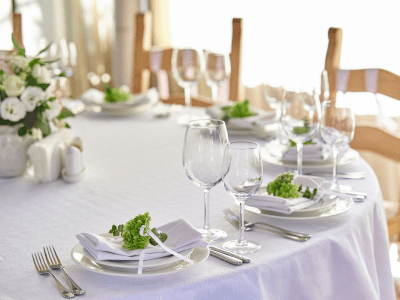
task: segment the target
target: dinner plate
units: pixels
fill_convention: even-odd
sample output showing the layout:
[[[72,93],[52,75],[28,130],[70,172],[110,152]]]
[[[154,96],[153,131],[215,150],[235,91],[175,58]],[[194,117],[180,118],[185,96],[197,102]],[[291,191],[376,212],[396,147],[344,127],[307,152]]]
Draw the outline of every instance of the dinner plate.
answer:
[[[262,159],[263,161],[271,164],[285,167],[295,169],[297,168],[297,161],[285,161],[270,154],[264,146],[261,150]],[[349,148],[338,160],[337,166],[342,166],[350,164],[356,161],[360,156],[356,150]],[[303,169],[311,169],[324,168],[333,167],[333,159],[329,159],[324,161],[304,162],[304,160],[302,165]]]
[[[164,266],[160,268],[154,268],[144,269],[141,275],[137,275],[137,270],[117,268],[106,266],[99,264],[95,261],[90,259],[84,254],[84,250],[82,244],[77,244],[71,251],[71,256],[74,262],[79,266],[85,269],[93,272],[107,275],[123,277],[144,278],[150,278],[159,276],[163,276],[185,270],[198,264],[202,262],[208,258],[209,254],[209,247],[198,247],[194,248],[192,253],[187,256],[195,262],[191,264],[183,260],[178,260],[178,261]]]
[[[139,261],[126,260],[124,261],[107,260],[101,261],[96,260],[92,255],[84,249],[84,253],[90,260],[94,261],[98,264],[105,266],[116,268],[129,269],[136,270],[138,269]],[[143,269],[157,268],[170,264],[177,262],[182,259],[172,255],[167,256],[154,259],[148,260],[143,261]],[[193,252],[193,248],[178,253],[186,257]]]
[[[294,212],[290,214],[284,214],[270,211],[248,206],[245,206],[245,210],[258,214],[264,215],[272,218],[293,220],[295,219],[299,220],[318,219],[323,218],[330,217],[342,214],[350,210],[354,206],[354,202],[351,198],[345,199],[339,198],[336,196],[328,196],[333,198],[337,198],[337,201],[333,205],[327,206],[311,211],[300,211]]]

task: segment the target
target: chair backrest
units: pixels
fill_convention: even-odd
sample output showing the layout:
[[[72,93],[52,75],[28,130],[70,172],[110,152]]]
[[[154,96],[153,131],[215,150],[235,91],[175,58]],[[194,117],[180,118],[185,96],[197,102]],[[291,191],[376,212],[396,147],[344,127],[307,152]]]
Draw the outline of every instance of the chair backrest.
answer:
[[[348,70],[340,69],[340,60],[342,41],[342,29],[338,28],[330,28],[328,32],[329,43],[326,56],[325,67],[328,73],[330,92],[330,100],[334,103],[336,100],[336,94],[338,90],[344,90],[344,92],[368,92],[379,93],[400,101],[400,76],[382,69],[370,69]],[[356,126],[354,138],[350,145],[353,149],[366,150],[376,153],[393,160],[400,162],[400,139],[397,137],[379,128],[367,126]]]
[[[21,14],[13,13],[12,18],[12,26],[13,32],[12,32],[15,38],[19,45],[23,46],[22,39],[22,31]],[[14,51],[4,51],[0,50],[0,52],[1,52],[7,55],[11,54]],[[11,36],[8,37],[11,38]]]
[[[133,93],[143,93],[148,90],[150,83],[151,46],[152,18],[151,12],[147,12],[145,13],[138,13],[135,20],[136,28],[134,43],[133,80],[132,84],[133,88]],[[241,65],[242,31],[242,19],[234,18],[232,24],[233,27],[231,53],[230,52],[231,65],[230,88],[229,99],[236,101],[240,99],[240,83]],[[166,71],[171,71],[171,60],[173,48],[168,49],[163,49],[161,68]],[[195,99],[193,99],[193,105],[200,104],[200,106],[204,106]],[[207,105],[211,103],[206,103]]]

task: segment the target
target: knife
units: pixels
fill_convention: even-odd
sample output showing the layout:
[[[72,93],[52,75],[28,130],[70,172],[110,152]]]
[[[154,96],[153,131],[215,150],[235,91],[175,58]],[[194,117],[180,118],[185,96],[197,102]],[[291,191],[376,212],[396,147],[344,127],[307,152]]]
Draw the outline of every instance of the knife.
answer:
[[[210,249],[224,254],[238,259],[241,260],[242,260],[243,263],[250,263],[251,261],[251,259],[247,257],[231,252],[223,249],[212,246],[209,246]]]
[[[220,259],[227,262],[237,266],[242,265],[243,261],[234,257],[230,256],[227,255],[220,252],[216,251],[212,249],[210,249],[210,255],[211,255]]]

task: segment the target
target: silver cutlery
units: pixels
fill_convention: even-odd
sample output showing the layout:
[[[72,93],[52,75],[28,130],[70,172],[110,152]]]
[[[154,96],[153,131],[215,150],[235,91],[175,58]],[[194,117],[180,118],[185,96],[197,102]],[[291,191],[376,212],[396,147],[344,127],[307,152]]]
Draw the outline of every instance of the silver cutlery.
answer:
[[[209,246],[210,250],[213,250],[224,254],[238,259],[242,260],[243,263],[250,263],[251,261],[251,259],[247,257],[234,253],[230,251],[212,246]]]
[[[50,270],[46,264],[42,254],[40,253],[35,254],[35,255],[32,254],[33,261],[36,269],[40,275],[45,275],[50,274],[54,279],[60,291],[61,295],[65,298],[69,299],[74,298],[74,294],[69,291],[59,280]]]
[[[236,258],[232,256],[227,255],[220,252],[216,251],[212,249],[210,249],[210,255],[211,255],[222,260],[232,264],[238,266],[243,264],[243,261],[240,259]]]
[[[337,176],[338,178],[347,179],[361,179],[365,178],[366,174],[366,172],[362,171],[360,172],[354,172],[342,173],[338,173]],[[325,177],[331,177],[333,176],[332,172],[328,172],[318,171],[317,172],[313,172],[305,173],[305,175],[311,175]]]
[[[268,231],[289,239],[302,242],[307,241],[308,238],[306,237],[301,237],[289,234],[290,233],[286,233],[283,231],[277,231],[270,229],[261,227],[261,229]],[[229,222],[238,229],[239,229],[239,221],[227,215],[225,217],[227,220]],[[254,226],[249,226],[251,227],[246,226],[246,222],[245,225],[245,231],[252,231],[254,228]]]
[[[301,238],[310,238],[313,236],[309,234],[304,234],[292,231],[282,228],[266,223],[262,222],[253,222],[251,223],[245,220],[244,219],[245,228],[250,228],[246,230],[249,231],[257,225],[261,225],[275,229],[294,236]],[[229,209],[225,209],[223,212],[229,217],[239,223],[239,217],[235,214]]]
[[[86,292],[80,288],[72,279],[68,274],[62,264],[53,246],[52,245],[52,249],[49,247],[43,247],[46,260],[48,265],[49,265],[50,269],[54,270],[61,269],[65,275],[72,292],[76,295],[82,295]]]
[[[332,191],[337,192],[335,193],[340,193],[352,196],[356,196],[354,197],[364,199],[367,197],[367,193],[355,191],[345,191],[332,189]]]

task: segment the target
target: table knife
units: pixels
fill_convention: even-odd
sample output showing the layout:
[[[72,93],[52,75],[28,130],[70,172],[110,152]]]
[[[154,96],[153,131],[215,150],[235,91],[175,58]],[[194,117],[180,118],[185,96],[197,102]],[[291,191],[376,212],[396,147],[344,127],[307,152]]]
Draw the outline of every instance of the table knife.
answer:
[[[251,259],[247,257],[231,252],[223,249],[212,246],[209,246],[210,249],[224,254],[238,259],[242,260],[243,263],[250,263],[251,261]]]
[[[211,255],[220,259],[227,262],[237,266],[240,265],[242,265],[243,261],[234,257],[230,256],[227,255],[217,251],[210,249],[210,255]]]

